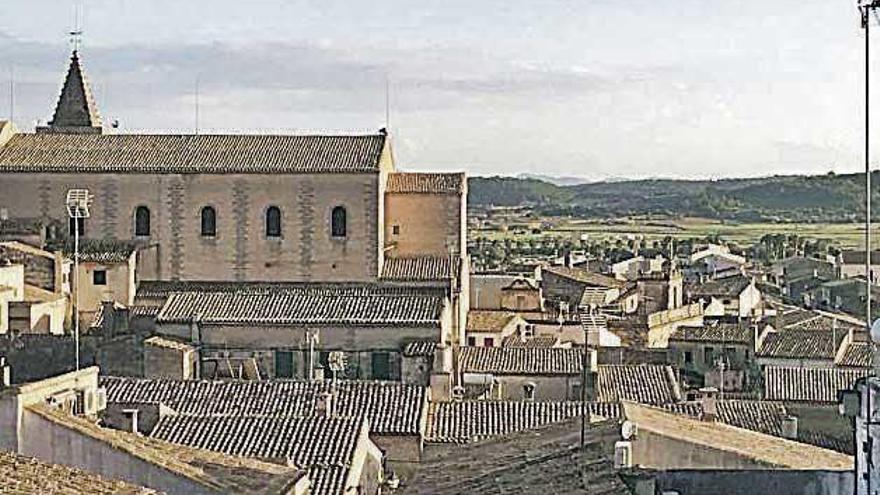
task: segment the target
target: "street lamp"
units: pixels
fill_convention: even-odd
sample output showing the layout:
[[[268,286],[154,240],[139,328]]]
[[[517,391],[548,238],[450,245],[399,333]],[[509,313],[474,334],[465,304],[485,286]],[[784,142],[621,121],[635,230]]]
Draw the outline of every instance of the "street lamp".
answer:
[[[90,217],[89,207],[92,199],[88,189],[72,189],[67,191],[66,200],[66,208],[74,228],[74,269],[73,306],[75,349],[75,368],[77,372],[80,368],[79,324],[78,308],[79,258],[79,240],[81,224],[84,224],[85,219]]]

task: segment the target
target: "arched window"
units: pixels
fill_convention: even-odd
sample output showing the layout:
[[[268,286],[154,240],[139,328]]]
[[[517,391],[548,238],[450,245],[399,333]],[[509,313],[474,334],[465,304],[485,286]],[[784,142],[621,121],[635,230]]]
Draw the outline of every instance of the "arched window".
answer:
[[[204,206],[201,211],[201,235],[207,237],[216,237],[216,212],[214,208],[210,206]]]
[[[346,222],[346,209],[342,206],[338,206],[333,208],[331,216],[331,233],[332,237],[346,237],[347,233]]]
[[[266,237],[281,237],[282,230],[281,219],[281,210],[275,206],[270,206],[266,211]]]
[[[151,228],[150,223],[151,220],[150,215],[150,210],[145,206],[138,206],[135,211],[135,236],[149,236]]]

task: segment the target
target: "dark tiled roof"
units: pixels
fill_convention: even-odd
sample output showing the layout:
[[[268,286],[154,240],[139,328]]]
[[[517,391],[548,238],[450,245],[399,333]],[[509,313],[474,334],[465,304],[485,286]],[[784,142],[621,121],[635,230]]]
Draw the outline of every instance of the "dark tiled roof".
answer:
[[[141,281],[138,286],[137,297],[143,299],[164,299],[176,292],[249,293],[260,294],[270,292],[297,291],[307,291],[339,295],[362,295],[367,294],[404,296],[413,294],[443,296],[446,291],[436,288],[403,286],[389,283],[351,282],[241,282],[219,281]]]
[[[669,337],[669,341],[702,342],[734,343],[745,344],[751,344],[754,339],[754,329],[744,325],[729,324],[721,323],[714,325],[708,323],[703,326],[680,326]]]
[[[112,263],[120,263],[127,262],[131,256],[137,249],[137,245],[131,242],[112,240],[94,239],[96,240],[84,240],[80,242],[79,251],[79,262]],[[74,247],[72,241],[65,245],[63,250],[66,257],[72,260],[74,255]]]
[[[460,347],[459,362],[462,372],[475,373],[526,375],[568,375],[581,373],[582,367],[583,351],[579,349],[567,348],[536,348],[514,347],[468,347]]]
[[[742,275],[736,275],[728,277],[708,281],[701,284],[697,284],[689,287],[688,291],[691,297],[714,297],[731,298],[736,297],[746,289],[752,282],[752,278]]]
[[[542,268],[542,272],[550,273],[555,275],[588,285],[609,288],[623,288],[627,283],[605,275],[578,268],[572,268],[564,266],[547,266]]]
[[[161,306],[145,305],[133,305],[129,307],[129,317],[156,317],[161,309]]]
[[[847,335],[847,331],[841,330],[836,332],[817,330],[800,330],[792,328],[776,332],[769,332],[764,338],[760,348],[757,353],[758,357],[798,359],[834,359],[841,343]]]
[[[734,426],[776,436],[782,436],[782,423],[787,414],[783,404],[751,400],[718,400],[716,407],[716,420]],[[701,401],[672,404],[664,404],[664,408],[673,412],[686,415],[700,419],[703,415],[703,407]]]
[[[362,433],[366,432],[363,418],[292,417],[241,417],[225,416],[203,417],[180,415],[170,415],[161,419],[151,433],[150,437],[190,447],[205,449],[240,457],[250,457],[271,460],[283,459],[297,468],[308,470],[313,494],[341,494],[346,475],[353,464],[355,450]]]
[[[430,357],[434,355],[437,344],[437,342],[420,340],[407,343],[402,352],[405,357]]]
[[[389,280],[421,281],[442,280],[447,280],[455,278],[457,265],[451,257],[421,257],[385,258],[382,271],[382,278]]]
[[[254,173],[262,174],[281,173],[353,173],[378,172],[380,158],[385,141],[385,135],[335,136],[254,135],[180,135],[16,134],[0,150],[0,172],[91,173],[169,173],[192,174]]]
[[[358,288],[317,284],[293,288],[231,292],[188,292],[172,293],[157,317],[157,323],[190,322],[197,314],[202,324],[218,324],[295,325],[306,324],[382,326],[408,325],[417,326],[439,326],[444,300],[439,296],[412,291],[408,294],[404,292],[389,292],[365,286]]]
[[[816,318],[805,319],[787,326],[784,328],[789,329],[840,331],[845,332],[851,328],[856,331],[865,329],[864,325],[857,324],[840,318],[836,318],[820,314],[816,314]]]
[[[101,385],[107,388],[108,402],[150,403],[161,402],[181,414],[204,416],[216,415],[290,417],[317,415],[316,406],[321,394],[330,390],[330,383],[287,380],[255,381],[222,381],[147,379],[112,377],[101,377]],[[421,434],[421,422],[426,400],[424,387],[394,382],[370,381],[338,381],[338,416],[367,417],[372,432],[382,435],[400,434],[405,435]]]
[[[606,425],[596,425],[588,430],[585,448],[580,447],[580,420],[575,418],[562,423],[556,423],[466,445],[437,445],[427,448],[414,478],[401,487],[403,494],[475,494],[488,495],[537,493],[598,495],[629,494],[628,489],[614,470],[611,462],[605,455],[619,436],[616,422]]]
[[[386,188],[386,192],[393,193],[428,194],[463,194],[466,184],[465,173],[408,173],[398,172],[389,174]]]
[[[675,374],[671,367],[666,365],[600,365],[598,373],[597,394],[597,402],[617,402],[625,400],[647,404],[658,405],[678,402],[681,397]]]
[[[0,450],[0,479],[3,485],[0,489],[3,493],[22,494],[65,494],[86,493],[98,495],[106,494],[120,495],[151,494],[158,493],[152,490],[131,485],[121,481],[110,480],[91,473],[57,464],[48,464],[33,458],[27,457],[8,451]]]
[[[438,443],[466,443],[508,434],[566,420],[581,415],[584,409],[581,403],[574,401],[550,401],[549,402],[470,400],[464,401],[431,403],[429,408],[428,427],[426,441]],[[620,404],[591,403],[590,413],[602,419],[618,419],[620,415]]]
[[[764,370],[764,399],[791,402],[830,403],[837,403],[838,399],[837,395],[840,390],[852,389],[857,379],[870,375],[871,370],[861,369],[819,368],[804,368],[767,366]]]
[[[872,345],[867,342],[851,342],[846,347],[841,357],[836,363],[838,366],[847,367],[852,367],[869,368],[873,366],[873,352]]]

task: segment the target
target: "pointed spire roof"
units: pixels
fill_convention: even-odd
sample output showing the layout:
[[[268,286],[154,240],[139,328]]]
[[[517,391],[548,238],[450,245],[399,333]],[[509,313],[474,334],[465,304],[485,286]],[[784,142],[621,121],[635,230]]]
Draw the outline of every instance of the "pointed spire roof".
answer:
[[[69,67],[53,117],[48,126],[36,129],[40,132],[67,133],[102,133],[102,122],[90,87],[81,65],[78,50],[73,50]]]

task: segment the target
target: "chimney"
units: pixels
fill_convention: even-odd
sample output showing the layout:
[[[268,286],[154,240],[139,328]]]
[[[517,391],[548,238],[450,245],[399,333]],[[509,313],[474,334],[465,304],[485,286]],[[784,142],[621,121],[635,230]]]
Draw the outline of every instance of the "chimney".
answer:
[[[714,422],[717,417],[717,389],[713,387],[700,388],[701,397],[700,401],[702,408],[702,420],[708,422]]]
[[[102,320],[101,330],[103,335],[111,337],[115,335],[115,329],[116,325],[115,323],[116,317],[115,310],[116,310],[114,301],[110,300],[103,300],[101,303],[103,319]]]
[[[523,384],[523,399],[526,401],[535,401],[536,384],[530,381]]]
[[[451,347],[443,343],[438,343],[435,347],[433,368],[434,372],[445,373],[451,373],[453,370],[453,364],[452,351]]]
[[[438,343],[435,348],[433,366],[429,381],[432,400],[437,401],[448,401],[453,398],[452,387],[453,363],[452,348],[446,344],[442,343]]]
[[[138,428],[138,416],[139,412],[138,409],[123,409],[122,412],[126,418],[126,422],[124,430],[129,431],[136,434],[139,433]]]
[[[201,336],[200,323],[202,318],[200,314],[197,313],[192,316],[190,324],[191,343],[196,344],[201,344]]]
[[[0,389],[7,388],[11,386],[11,368],[8,364],[5,357],[0,357]]]
[[[334,415],[334,396],[332,392],[328,391],[319,392],[316,403],[316,410],[317,414],[331,419]]]
[[[798,418],[793,416],[786,416],[782,421],[782,436],[787,439],[793,440],[797,440],[798,436]]]

